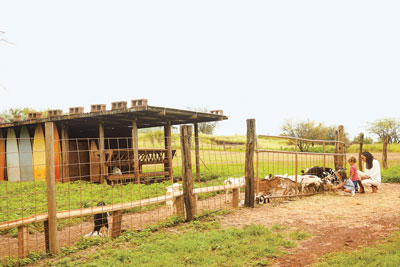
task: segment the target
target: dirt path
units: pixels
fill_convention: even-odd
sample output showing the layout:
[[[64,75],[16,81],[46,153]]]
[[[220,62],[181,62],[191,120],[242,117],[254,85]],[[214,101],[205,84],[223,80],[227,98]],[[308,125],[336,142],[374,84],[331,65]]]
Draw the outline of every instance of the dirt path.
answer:
[[[307,231],[312,234],[311,238],[300,243],[298,248],[291,250],[289,254],[276,260],[275,266],[306,266],[313,263],[320,257],[329,252],[340,251],[365,245],[370,245],[380,241],[394,231],[399,230],[400,222],[400,184],[381,184],[377,194],[366,193],[355,197],[327,194],[314,196],[295,201],[275,205],[266,205],[251,209],[241,209],[234,213],[225,216],[221,219],[224,226],[240,227],[250,224],[260,224],[268,226],[275,224],[292,227]]]

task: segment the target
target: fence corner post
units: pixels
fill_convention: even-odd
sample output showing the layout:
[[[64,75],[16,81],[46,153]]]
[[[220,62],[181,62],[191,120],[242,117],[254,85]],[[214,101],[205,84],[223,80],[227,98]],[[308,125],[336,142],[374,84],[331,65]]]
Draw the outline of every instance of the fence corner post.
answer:
[[[256,134],[255,119],[247,119],[247,138],[246,145],[245,168],[245,178],[246,182],[245,195],[245,207],[254,207],[255,198],[254,177],[254,152],[256,140]]]

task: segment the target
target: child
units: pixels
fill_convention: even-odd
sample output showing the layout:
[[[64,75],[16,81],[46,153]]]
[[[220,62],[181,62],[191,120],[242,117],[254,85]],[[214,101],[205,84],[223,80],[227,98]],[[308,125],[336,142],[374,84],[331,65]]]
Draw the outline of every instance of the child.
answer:
[[[352,181],[354,185],[355,189],[355,193],[358,193],[358,184],[359,178],[357,172],[356,162],[356,158],[354,157],[350,157],[348,160],[349,163],[351,167],[350,168],[350,178]]]
[[[340,169],[340,170],[336,172],[340,181],[339,185],[332,188],[333,189],[341,189],[345,192],[350,193],[353,197],[355,194],[354,190],[354,185],[352,181],[351,180],[347,178],[346,172],[344,169]]]

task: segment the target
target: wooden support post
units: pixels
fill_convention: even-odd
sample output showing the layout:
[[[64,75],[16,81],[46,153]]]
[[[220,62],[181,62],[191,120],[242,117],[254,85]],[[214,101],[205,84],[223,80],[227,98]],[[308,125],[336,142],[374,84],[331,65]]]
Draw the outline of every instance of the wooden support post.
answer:
[[[134,174],[136,183],[139,184],[140,182],[139,162],[138,141],[138,130],[136,118],[132,123],[132,140],[134,163]]]
[[[236,188],[232,190],[232,206],[234,207],[238,207],[239,205],[239,200],[240,188]]]
[[[173,203],[174,207],[175,215],[183,217],[185,216],[184,200],[184,196],[182,195],[183,196],[178,196],[175,198],[174,199]]]
[[[65,123],[63,123],[62,126],[61,134],[62,142],[62,165],[63,171],[62,182],[68,182],[70,181],[69,168],[69,142],[68,125]]]
[[[168,173],[168,177],[171,181],[172,184],[173,182],[173,176],[172,157],[172,141],[171,126],[171,122],[168,122],[166,126],[164,126],[165,147],[165,149],[167,149],[167,160],[164,164],[164,171],[167,171]]]
[[[18,227],[18,256],[21,258],[27,258],[29,255],[29,231],[28,226],[24,225]]]
[[[364,138],[364,134],[362,133],[360,133],[360,144],[359,157],[358,162],[359,160],[359,170],[362,171],[363,171],[363,167],[361,155],[363,151]]]
[[[382,154],[382,164],[384,169],[388,169],[387,158],[387,149],[389,141],[389,136],[386,136],[384,140]]]
[[[99,122],[99,144],[100,162],[100,183],[103,183],[105,176],[108,174],[106,170],[105,161],[105,148],[104,131],[104,127],[103,122]]]
[[[196,172],[197,182],[200,182],[200,152],[199,143],[199,139],[198,122],[194,123],[195,141],[195,147],[196,165]]]
[[[182,166],[183,188],[183,192],[186,214],[186,220],[191,222],[194,218],[194,213],[195,209],[193,204],[193,180],[192,173],[191,150],[191,144],[192,130],[192,126],[186,125],[180,126],[180,133],[182,157]]]
[[[56,197],[55,174],[54,157],[54,122],[45,122],[45,140],[46,168],[47,195],[48,205],[48,226],[49,246],[49,250],[50,254],[57,254],[59,247],[58,243],[57,230],[57,218],[56,214],[57,210]]]
[[[255,119],[247,119],[247,140],[246,144],[245,167],[245,178],[246,182],[245,195],[245,206],[250,207],[254,207],[255,198],[254,181],[254,151],[256,140],[256,134]]]
[[[121,235],[122,217],[122,211],[120,210],[116,210],[118,211],[113,211],[112,216],[112,223],[111,234],[111,238],[116,238]]]
[[[345,168],[345,152],[344,135],[344,127],[343,125],[339,125],[338,130],[338,141],[341,143],[338,143],[338,154],[343,154],[338,157],[338,161],[337,164],[339,168]]]

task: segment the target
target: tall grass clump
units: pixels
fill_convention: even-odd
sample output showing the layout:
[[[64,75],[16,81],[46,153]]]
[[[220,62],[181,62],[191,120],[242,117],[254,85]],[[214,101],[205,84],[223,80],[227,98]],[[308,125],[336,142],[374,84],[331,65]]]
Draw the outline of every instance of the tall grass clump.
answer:
[[[388,169],[382,169],[382,182],[389,183],[400,183],[400,165],[396,165],[398,166],[389,167]]]

